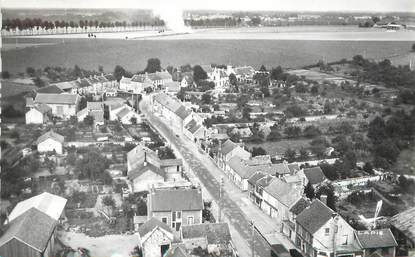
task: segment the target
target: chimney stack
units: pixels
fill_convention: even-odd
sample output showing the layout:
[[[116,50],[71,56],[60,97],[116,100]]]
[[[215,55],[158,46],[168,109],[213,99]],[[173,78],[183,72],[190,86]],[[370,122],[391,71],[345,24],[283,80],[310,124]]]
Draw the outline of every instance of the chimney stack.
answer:
[[[327,195],[321,195],[320,198],[321,201],[326,205],[327,205]]]
[[[147,155],[147,153],[148,152],[144,151],[144,164],[142,165],[147,166],[147,157],[146,159]]]

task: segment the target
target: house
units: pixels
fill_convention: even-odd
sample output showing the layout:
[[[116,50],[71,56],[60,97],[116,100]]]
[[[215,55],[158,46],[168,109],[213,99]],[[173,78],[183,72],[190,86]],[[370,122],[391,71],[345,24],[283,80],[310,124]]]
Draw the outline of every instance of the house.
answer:
[[[182,225],[202,224],[202,218],[203,202],[201,189],[192,187],[189,188],[185,187],[183,188],[151,188],[151,189],[148,195],[147,207],[148,213],[148,217],[154,217],[166,224],[174,230],[179,231]]]
[[[183,88],[192,87],[193,85],[193,78],[190,76],[189,75],[185,75],[182,79],[180,83],[180,87]]]
[[[207,249],[209,254],[217,253],[216,256],[232,256],[232,240],[228,224],[226,223],[201,223],[203,224],[183,225],[181,231],[181,239],[183,243],[187,249],[192,250],[199,247],[203,249]]]
[[[151,87],[149,88],[153,88],[152,81],[151,81],[143,74],[137,74],[139,75],[135,75],[131,78],[128,78],[123,76],[120,81],[119,88],[124,91],[127,92],[131,92],[135,94],[142,94],[146,88]]]
[[[386,257],[395,257],[396,248],[398,245],[390,229],[373,229],[375,230],[357,231],[355,232],[355,236],[359,245],[363,249],[363,253],[362,257],[367,257],[374,256],[374,254],[378,254],[379,256]]]
[[[166,119],[167,124],[175,131],[178,133],[181,133],[185,124],[190,121],[191,117],[191,111],[186,108],[179,100],[168,95],[164,93],[160,93],[153,96],[152,101],[152,107],[154,112]]]
[[[292,241],[295,242],[296,237],[295,228],[295,224],[297,216],[305,209],[310,206],[310,201],[304,197],[300,197],[289,209],[288,215],[288,219],[284,219],[281,224],[281,232],[286,236]]]
[[[274,178],[266,187],[263,188],[263,199],[261,209],[270,216],[275,219],[280,223],[284,220],[289,219],[289,213],[290,207],[296,203],[299,198],[301,198],[302,190],[298,188],[292,186],[278,178]]]
[[[55,152],[58,154],[62,154],[63,152],[63,147],[64,137],[61,135],[56,133],[51,130],[46,133],[42,135],[38,138],[36,142],[37,146],[37,150],[42,153],[47,152]]]
[[[309,183],[314,187],[315,187],[323,182],[327,179],[324,174],[320,167],[316,166],[318,167],[306,168],[305,168],[299,171],[298,174],[302,179],[302,183],[304,187],[305,186]]]
[[[116,103],[112,103],[108,104],[109,115],[109,119],[112,121],[117,120],[118,118],[117,114],[121,111],[126,108],[130,110],[133,108],[127,105],[122,102],[114,102]]]
[[[48,106],[44,104],[41,104],[37,106],[30,109],[25,115],[25,120],[26,124],[43,124],[49,121],[49,119],[52,115],[52,109]]]
[[[180,83],[175,81],[170,81],[172,82],[168,82],[164,83],[163,88],[164,88],[164,92],[167,94],[174,96],[180,91],[181,85]]]
[[[159,166],[158,163],[159,163],[159,159],[156,153],[152,150],[143,145],[139,144],[138,145],[127,153],[127,171],[129,172],[140,165],[141,165],[146,161],[154,165]]]
[[[132,108],[125,107],[118,112],[117,112],[116,116],[119,121],[123,124],[129,124],[127,125],[141,123],[141,118],[139,114],[135,112]]]
[[[55,256],[55,250],[56,228],[60,220],[64,215],[63,211],[65,207],[67,200],[61,197],[46,192],[30,198],[18,203],[9,215],[4,228],[4,232],[0,237],[0,256],[14,256],[37,257],[51,257]]]
[[[245,160],[249,159],[251,157],[251,153],[250,153],[243,148],[229,139],[228,140],[224,142],[225,143],[219,145],[219,149],[217,157],[217,162],[220,168],[227,170],[226,169],[227,163],[233,156],[237,156]]]
[[[144,162],[140,165],[128,172],[128,178],[132,183],[132,191],[137,192],[148,191],[150,186],[156,183],[165,181],[166,174],[161,168],[147,162],[146,158],[145,156]],[[146,152],[145,155],[146,157]]]
[[[210,77],[210,78],[215,84],[215,89],[218,90],[224,91],[225,89],[229,84],[229,77],[225,69],[223,69],[215,67]]]
[[[159,88],[169,82],[174,82],[170,73],[166,71],[161,71],[163,72],[158,72],[145,74],[146,76],[149,80],[155,87],[159,87]]]
[[[316,199],[296,217],[296,236],[295,243],[303,253],[306,256],[314,257],[319,256],[332,256],[335,250],[337,255],[344,254],[350,256],[355,256],[362,255],[362,250],[354,238],[354,229],[339,215],[331,209],[324,203],[317,199]]]
[[[391,225],[391,230],[394,235],[399,246],[399,250],[403,250],[404,254],[409,253],[406,255],[411,256],[411,253],[415,253],[415,207],[412,207],[403,212],[400,213],[392,217],[390,221]]]
[[[53,257],[55,253],[56,225],[57,227],[58,222],[42,212],[34,208],[31,208],[5,226],[6,230],[0,238],[0,256],[14,256],[37,257]]]
[[[94,119],[95,126],[100,125],[104,125],[104,103],[102,102],[87,102],[87,106],[76,114],[78,122],[79,122],[83,121],[86,117],[87,116],[92,116]]]
[[[62,118],[68,118],[71,116],[75,116],[78,110],[78,106],[80,99],[79,95],[75,94],[50,94],[38,93],[34,100],[34,105],[38,107],[41,105],[45,105],[49,106],[52,110],[52,115]]]
[[[255,204],[261,208],[263,199],[263,189],[272,181],[274,177],[270,175],[265,173],[266,172],[256,171],[248,180],[248,187],[249,197]]]
[[[195,142],[201,139],[204,139],[206,135],[206,131],[204,126],[196,121],[196,120],[193,119],[185,125],[183,133],[191,140]]]
[[[255,74],[255,69],[250,66],[233,67],[229,66],[227,68],[227,73],[229,74],[233,73],[236,77],[239,82],[247,83],[251,83]]]
[[[162,222],[158,218],[151,218],[138,228],[139,242],[139,246],[142,250],[142,257],[154,257],[158,256],[163,257],[170,248],[172,243],[174,240],[174,235],[170,227],[166,224]]]
[[[46,93],[51,94],[49,93],[56,94],[60,94],[65,92],[60,88],[57,86],[53,84],[51,85],[40,88],[36,90],[36,93]]]

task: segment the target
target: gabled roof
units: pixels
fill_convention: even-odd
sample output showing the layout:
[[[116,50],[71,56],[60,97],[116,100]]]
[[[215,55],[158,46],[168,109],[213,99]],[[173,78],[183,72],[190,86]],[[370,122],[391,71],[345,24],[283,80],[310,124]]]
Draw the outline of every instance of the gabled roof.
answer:
[[[116,79],[114,75],[112,74],[107,74],[103,76],[109,81],[115,81]]]
[[[228,140],[223,143],[221,147],[221,153],[225,155],[229,153],[236,148],[240,146],[230,140],[229,138]]]
[[[332,216],[335,212],[326,205],[319,200],[315,199],[308,208],[304,209],[296,218],[297,223],[299,224],[306,230],[310,233],[313,234],[316,232],[332,218]]]
[[[135,82],[144,83],[146,80],[146,76],[142,74],[138,74],[134,75],[131,79],[131,81]]]
[[[255,72],[255,68],[254,70],[251,66],[245,66],[243,67],[237,67],[233,68],[234,71],[236,75],[245,76],[253,76]]]
[[[104,122],[104,111],[102,110],[100,111],[93,111],[89,112],[89,115],[93,117],[94,118],[94,122]]]
[[[42,212],[35,208],[30,208],[16,218],[7,225],[7,229],[4,234],[0,238],[0,247],[8,242],[13,239],[20,241],[28,245],[37,251],[43,253],[57,224],[57,221],[46,214]]]
[[[168,92],[178,92],[180,89],[180,83],[175,81],[171,81],[173,82],[166,82],[164,85],[164,87],[166,87]]]
[[[159,227],[171,233],[173,233],[172,232],[169,226],[156,218],[153,217],[147,221],[142,225],[138,228],[138,232],[141,237],[143,237],[156,228]]]
[[[259,179],[256,183],[258,185],[263,187],[264,188],[270,184],[274,178],[273,176],[267,175]]]
[[[186,253],[185,247],[180,245],[174,245],[165,253],[164,257],[186,257],[190,256]]]
[[[51,194],[47,192],[45,192],[20,202],[16,205],[10,214],[8,218],[9,222],[10,222],[24,213],[29,209],[34,208],[44,213],[54,219],[58,220],[62,213],[66,204],[67,199],[61,197],[56,195]]]
[[[155,212],[160,211],[168,211],[203,210],[203,203],[201,190],[198,188],[169,188],[167,189],[152,189],[150,199],[151,211]]]
[[[291,173],[292,174],[297,171],[300,170],[300,166],[296,163],[291,163],[287,165],[289,166],[288,167]]]
[[[42,135],[37,139],[37,144],[39,144],[46,140],[50,138],[58,142],[63,143],[64,141],[64,137],[61,135],[56,133],[52,130],[49,131]]]
[[[324,181],[326,178],[323,172],[320,167],[314,167],[312,168],[306,168],[304,169],[304,173],[308,180],[312,185],[318,184]]]
[[[172,79],[172,78],[171,74],[165,71],[161,72],[159,72],[151,73],[147,74],[147,76],[150,80],[154,81],[161,80],[167,80]]]
[[[185,127],[188,131],[192,134],[196,133],[201,127],[202,129],[202,125],[198,124],[197,123],[196,121],[192,119]]]
[[[69,81],[61,82],[53,84],[51,85],[54,85],[60,89],[64,91],[67,90],[74,88],[76,88],[80,86],[80,85],[79,81],[75,80],[71,81]]]
[[[130,171],[128,173],[128,178],[131,180],[133,180],[139,177],[143,174],[148,171],[150,171],[164,178],[165,176],[165,172],[158,167],[157,167],[150,163],[143,163],[141,164]]]
[[[242,178],[245,179],[249,178],[251,176],[258,170],[257,167],[258,166],[249,166],[244,160],[237,156],[233,156],[228,162],[229,167]]]
[[[103,111],[104,109],[104,103],[102,102],[87,102],[87,109],[90,111]]]
[[[60,94],[64,92],[63,90],[56,85],[52,84],[52,85],[40,88],[35,92],[40,93],[49,93]]]
[[[122,118],[128,114],[129,114],[130,110],[126,107],[124,108],[116,114],[117,117]]]
[[[41,104],[37,106],[34,109],[38,110],[40,113],[44,114],[52,111],[52,109],[48,106],[45,104]]]
[[[206,238],[208,244],[227,244],[232,240],[228,224],[226,223],[201,223],[203,224],[187,225],[182,225],[182,240],[189,239],[202,238]]]
[[[175,166],[182,166],[183,164],[183,163],[182,159],[164,159],[160,160],[160,167]]]
[[[300,197],[298,193],[299,193],[299,189],[294,187],[293,187],[280,179],[276,178],[274,179],[273,179],[269,185],[264,188],[264,192],[265,191],[280,202],[286,206],[289,207],[295,203]]]
[[[272,168],[276,171],[274,172],[280,175],[290,174],[291,172],[288,166],[289,165],[287,165],[283,163],[278,163],[280,164],[272,164]]]
[[[251,184],[254,185],[258,182],[257,181],[266,176],[266,174],[261,172],[257,172],[252,175],[251,176],[248,180],[248,184],[249,183]]]
[[[310,202],[306,199],[303,197],[302,197],[298,199],[296,203],[290,207],[290,211],[294,214],[297,215],[299,214],[306,208],[310,205]]]
[[[412,207],[403,212],[400,213],[392,217],[390,221],[393,226],[404,234],[413,241],[415,242],[415,207]]]
[[[46,104],[67,104],[74,105],[77,103],[79,95],[75,94],[50,94],[38,93],[35,98],[34,102],[37,104],[41,103]]]
[[[88,110],[89,109],[85,108],[81,110],[76,113],[76,115],[78,118],[84,116],[84,115],[88,115]]]
[[[34,105],[34,101],[32,97],[27,97],[25,98],[26,106],[27,107],[33,107]]]
[[[395,247],[398,245],[390,229],[379,229],[375,230],[357,231],[355,233],[359,243],[363,249],[379,248],[390,247]]]
[[[187,110],[182,104],[175,112],[175,114],[183,120],[191,114],[191,111]]]
[[[150,163],[156,166],[159,166],[160,160],[155,152],[143,145],[139,144],[134,148],[127,153],[127,161],[130,166],[133,166],[137,164],[139,165],[143,163],[145,158],[149,163]]]

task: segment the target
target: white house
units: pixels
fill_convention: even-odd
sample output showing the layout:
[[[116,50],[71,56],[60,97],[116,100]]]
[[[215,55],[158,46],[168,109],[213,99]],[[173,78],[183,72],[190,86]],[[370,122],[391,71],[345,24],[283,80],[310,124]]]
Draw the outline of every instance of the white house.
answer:
[[[39,137],[36,142],[37,146],[37,150],[40,152],[51,152],[55,151],[58,155],[63,153],[63,147],[64,137],[61,135],[56,133],[51,130],[51,131],[48,132]]]
[[[125,107],[119,111],[116,115],[118,120],[123,124],[130,124],[134,123],[132,121],[133,117],[136,121],[136,123],[142,123],[140,115],[130,108]]]
[[[34,100],[34,105],[38,107],[41,105],[46,105],[50,107],[53,115],[59,117],[64,118],[68,118],[71,116],[75,116],[78,110],[78,106],[80,99],[79,94],[68,94],[64,93],[60,94],[50,94],[38,93]]]
[[[26,111],[25,118],[26,124],[42,124],[47,122],[52,114],[52,109],[48,106],[44,104],[41,104],[37,106],[32,108],[27,112]]]
[[[250,153],[243,148],[237,144],[228,139],[223,145],[220,145],[220,147],[217,158],[218,165],[223,169],[226,170],[227,163],[233,156],[237,156],[245,160],[249,159],[251,157],[251,153]]]
[[[174,239],[174,235],[170,227],[156,218],[151,218],[146,222],[138,228],[139,241],[139,245],[142,250],[143,257],[165,256],[166,252],[171,248],[172,243]]]
[[[153,88],[152,82],[146,75],[142,74],[137,74],[132,77],[133,78],[122,77],[120,81],[119,88],[124,91],[129,92],[135,93],[136,94],[142,94],[147,87]]]
[[[191,76],[187,75],[185,75],[182,79],[180,83],[181,88],[185,88],[190,87],[193,85],[193,80]]]

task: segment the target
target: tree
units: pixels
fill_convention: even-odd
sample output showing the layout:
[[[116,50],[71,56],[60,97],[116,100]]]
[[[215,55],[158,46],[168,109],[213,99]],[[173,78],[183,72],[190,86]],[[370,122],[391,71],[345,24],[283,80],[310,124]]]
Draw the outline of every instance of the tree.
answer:
[[[384,120],[380,117],[378,116],[372,120],[369,124],[368,133],[367,131],[367,136],[376,144],[383,142],[384,139],[387,138],[386,126]]]
[[[363,165],[363,170],[369,174],[373,175],[374,173],[373,167],[372,166],[370,162],[366,162],[364,166]]]
[[[230,85],[235,86],[237,85],[237,79],[234,73],[231,73],[229,76],[229,81]]]
[[[169,147],[163,147],[165,148],[160,148],[158,152],[158,157],[163,160],[164,159],[174,159],[176,158],[174,154],[172,149]]]
[[[316,137],[321,135],[321,131],[316,126],[310,125],[308,126],[304,129],[303,134],[306,137],[311,138]]]
[[[90,127],[93,126],[94,122],[94,117],[90,115],[88,115],[84,118],[83,122],[85,125]]]
[[[311,94],[316,95],[317,95],[319,91],[319,87],[316,85],[312,86],[312,87],[310,91]]]
[[[29,76],[33,77],[35,74],[35,69],[32,67],[28,67],[26,68],[26,72]]]
[[[285,111],[284,112],[285,114],[288,118],[295,117],[305,116],[306,115],[306,111],[298,105],[293,105],[288,107],[287,107]]]
[[[276,141],[282,138],[282,135],[276,130],[270,130],[272,131],[268,134],[267,139],[267,140],[272,141]]]
[[[201,99],[203,104],[210,104],[212,99],[211,95],[207,93],[203,94]]]
[[[76,163],[75,170],[80,176],[82,178],[88,178],[92,180],[94,180],[100,177],[105,170],[109,167],[109,163],[107,159],[98,152],[94,150],[90,150],[84,154],[82,159],[79,158]]]
[[[309,198],[311,200],[315,198],[315,192],[313,187],[310,182],[308,182],[304,189],[304,192],[307,198]]]
[[[9,79],[10,77],[10,73],[7,71],[2,71],[1,73],[1,77],[4,79]]]
[[[296,155],[296,151],[291,149],[292,148],[288,148],[285,152],[284,155],[285,159],[289,162],[293,162],[295,159]]]
[[[102,65],[99,65],[98,67],[98,71],[101,73],[105,72],[104,71],[104,69]]]
[[[284,134],[285,134],[290,138],[299,137],[301,133],[301,128],[297,126],[289,126],[284,129]]]
[[[195,65],[193,68],[193,80],[197,83],[199,83],[199,81],[207,79],[207,74],[204,70],[200,65]]]
[[[252,157],[264,155],[267,155],[267,153],[265,149],[261,147],[253,147],[251,153],[252,153]]]
[[[321,201],[321,196],[324,195],[328,196],[327,197],[327,206],[333,210],[336,211],[336,204],[335,206],[336,198],[334,192],[334,188],[331,184],[327,184],[327,185],[320,186],[317,190],[316,195],[316,197],[320,199]]]
[[[116,65],[114,71],[114,77],[118,80],[116,81],[120,81],[122,77],[126,75],[126,71],[125,70],[122,66],[118,65]]]
[[[414,51],[415,53],[415,42],[412,46],[412,51]]]
[[[46,84],[41,78],[37,77],[33,79],[34,84],[38,87],[40,88],[45,86]]]
[[[300,159],[303,160],[303,161],[308,159],[309,155],[308,151],[306,150],[308,149],[302,148],[301,148],[299,152],[300,152]]]
[[[161,63],[159,59],[157,58],[151,58],[149,59],[148,59],[146,68],[145,68],[144,72],[149,73],[154,73],[158,71],[159,73],[161,70]]]
[[[115,201],[112,196],[108,195],[106,197],[105,195],[102,199],[102,204],[105,206],[111,207],[115,207]]]
[[[131,124],[136,125],[137,123],[137,118],[135,117],[131,117],[130,120]]]
[[[55,161],[52,160],[47,157],[44,160],[44,166],[51,172],[52,172],[56,169],[56,165],[57,166]]]
[[[319,165],[323,172],[326,177],[330,180],[334,180],[338,179],[339,176],[336,170],[336,167],[327,163],[320,163],[320,165]]]

